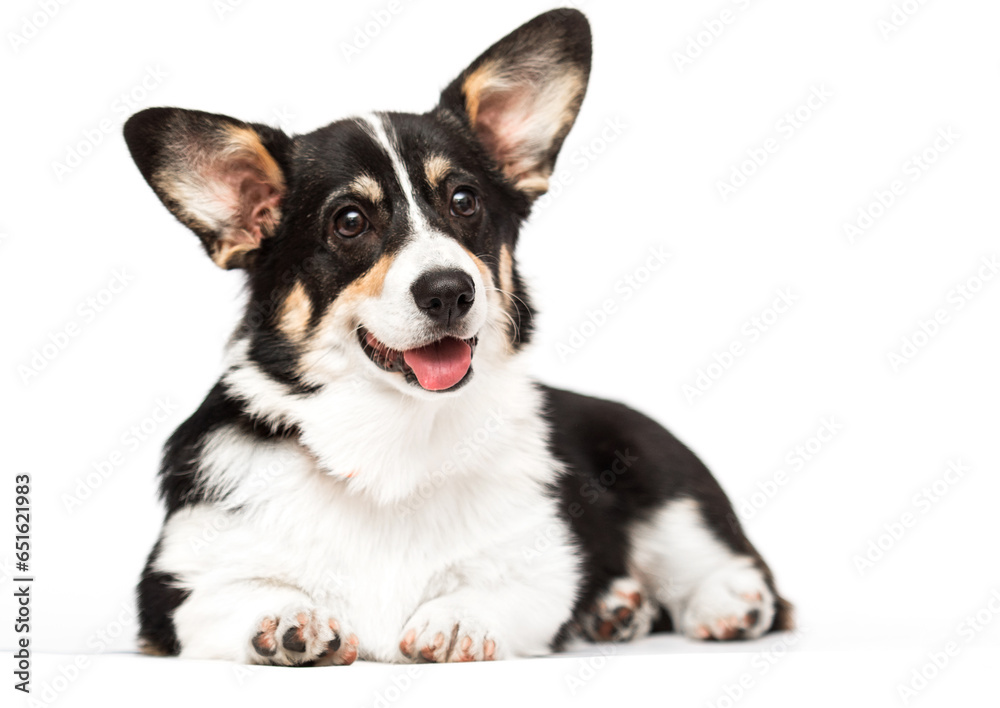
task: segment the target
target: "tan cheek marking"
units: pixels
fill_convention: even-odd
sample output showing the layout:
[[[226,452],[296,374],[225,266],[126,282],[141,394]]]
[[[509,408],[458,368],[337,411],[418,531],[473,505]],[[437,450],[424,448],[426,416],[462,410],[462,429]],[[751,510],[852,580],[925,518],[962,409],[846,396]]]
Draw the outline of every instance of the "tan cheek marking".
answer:
[[[334,304],[343,301],[350,301],[358,299],[379,297],[383,289],[385,279],[393,262],[393,256],[384,255],[363,275],[345,288]]]
[[[508,298],[512,297],[514,287],[513,278],[513,259],[509,248],[506,244],[501,247],[499,262],[499,270],[500,288],[504,291]]]
[[[461,247],[474,263],[482,276],[484,283],[488,286],[493,286],[493,279],[491,271],[489,269],[481,259],[463,246]]]
[[[384,200],[384,194],[380,183],[368,174],[363,174],[354,179],[350,188],[360,196],[365,198],[376,205],[380,203]]]
[[[425,173],[428,181],[432,187],[436,189],[445,178],[450,171],[452,166],[449,160],[443,156],[437,155],[432,155],[425,160]]]
[[[328,329],[335,326],[338,318],[344,310],[359,301],[368,298],[376,298],[380,296],[383,288],[385,279],[394,260],[393,256],[382,256],[366,273],[345,288],[343,292],[332,302],[323,314],[321,324],[317,327],[316,331]]]
[[[476,265],[480,272],[487,290],[494,289],[501,300],[500,306],[507,314],[506,318],[507,322],[506,326],[508,334],[507,349],[509,353],[513,352],[512,343],[515,332],[516,315],[514,305],[512,273],[513,264],[509,248],[505,245],[501,247],[499,266],[499,276],[500,284],[498,292],[492,273],[482,260],[467,249],[463,248]]]
[[[504,307],[509,317],[507,330],[510,339],[509,344],[511,352],[513,339],[516,335],[516,327],[515,322],[519,322],[519,316],[516,310],[515,303],[513,275],[513,258],[509,247],[505,244],[501,247],[499,259],[499,274],[500,288],[504,302]]]
[[[296,282],[282,304],[279,317],[279,328],[292,340],[300,340],[306,335],[312,314],[312,303],[301,281]]]

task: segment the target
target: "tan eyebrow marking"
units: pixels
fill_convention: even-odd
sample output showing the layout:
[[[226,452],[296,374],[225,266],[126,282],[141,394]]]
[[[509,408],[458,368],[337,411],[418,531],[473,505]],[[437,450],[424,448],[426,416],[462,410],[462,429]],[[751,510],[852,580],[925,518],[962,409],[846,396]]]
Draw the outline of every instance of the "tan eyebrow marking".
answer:
[[[433,188],[437,188],[442,180],[443,181],[453,167],[448,159],[440,155],[431,155],[425,161],[425,173],[428,181]]]
[[[380,203],[384,198],[384,194],[379,182],[369,175],[365,174],[361,174],[353,180],[349,188],[362,197],[375,204]]]

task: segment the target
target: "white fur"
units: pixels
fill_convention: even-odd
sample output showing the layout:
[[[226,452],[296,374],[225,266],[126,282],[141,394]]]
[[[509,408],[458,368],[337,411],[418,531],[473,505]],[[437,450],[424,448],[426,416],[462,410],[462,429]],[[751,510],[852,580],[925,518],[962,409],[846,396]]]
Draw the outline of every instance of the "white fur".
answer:
[[[358,123],[382,149],[390,160],[395,174],[407,202],[408,212],[412,226],[417,233],[428,233],[432,230],[416,201],[416,193],[412,181],[399,153],[395,134],[390,135],[392,128],[384,118],[377,114],[368,114],[357,119]]]
[[[745,629],[749,638],[761,636],[770,627],[774,617],[775,599],[761,572],[750,557],[735,554],[715,537],[704,522],[698,502],[688,498],[681,498],[667,503],[652,519],[638,524],[633,530],[632,572],[667,609],[681,632],[692,638],[723,637],[730,628]],[[753,611],[759,613],[758,621],[748,627],[744,618]]]
[[[398,647],[406,623],[426,603],[435,601],[435,623],[450,612],[455,622],[466,616],[489,626],[500,656],[540,653],[570,615],[579,579],[578,558],[554,504],[540,488],[556,471],[536,422],[537,394],[483,385],[482,390],[454,402],[480,399],[481,411],[499,411],[502,419],[487,436],[485,420],[473,414],[461,420],[423,406],[382,407],[383,426],[368,440],[352,425],[350,443],[330,446],[356,458],[358,473],[351,479],[326,472],[319,456],[294,443],[261,443],[224,428],[214,435],[206,458],[213,479],[232,491],[222,502],[181,509],[167,523],[157,569],[175,574],[192,594],[173,617],[184,656],[248,660],[247,648],[257,620],[295,602],[319,606],[358,633],[362,658],[402,661]],[[560,529],[542,564],[524,562],[541,534]],[[331,408],[364,412],[368,395],[325,399]],[[308,414],[296,421],[303,426],[303,438],[316,437]],[[449,462],[455,468],[435,476],[435,466]]]

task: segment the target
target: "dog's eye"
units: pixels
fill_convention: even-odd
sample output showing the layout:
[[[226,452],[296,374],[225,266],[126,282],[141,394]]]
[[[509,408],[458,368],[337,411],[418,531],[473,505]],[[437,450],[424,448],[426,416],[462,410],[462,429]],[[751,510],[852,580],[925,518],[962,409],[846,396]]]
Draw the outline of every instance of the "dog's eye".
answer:
[[[340,236],[344,238],[355,238],[368,230],[369,223],[366,217],[357,208],[349,207],[340,211],[335,217],[333,221],[333,229]]]
[[[452,214],[462,217],[471,217],[478,211],[478,200],[474,192],[467,188],[459,188],[453,194],[451,200],[451,210]]]

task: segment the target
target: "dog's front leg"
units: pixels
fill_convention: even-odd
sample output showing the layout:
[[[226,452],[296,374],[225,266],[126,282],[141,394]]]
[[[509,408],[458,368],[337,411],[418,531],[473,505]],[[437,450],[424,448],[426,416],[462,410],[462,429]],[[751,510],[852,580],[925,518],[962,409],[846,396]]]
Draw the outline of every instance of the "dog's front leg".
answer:
[[[536,577],[499,578],[494,576],[489,580],[472,581],[456,590],[427,601],[418,607],[403,628],[399,648],[405,660],[416,661],[450,662],[490,660],[549,653],[553,640],[571,616],[576,588],[574,560],[567,555],[561,572],[539,568]]]
[[[220,586],[196,587],[177,609],[173,617],[183,658],[226,659],[243,663],[296,666],[319,664],[351,664],[358,655],[358,638],[330,608],[320,607],[301,590],[276,580],[255,579],[231,582]]]

